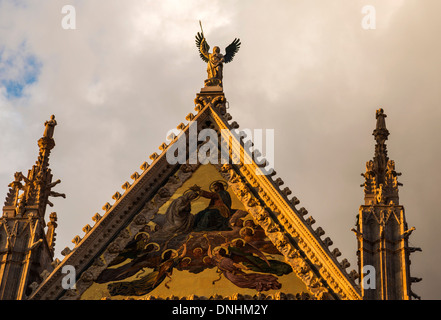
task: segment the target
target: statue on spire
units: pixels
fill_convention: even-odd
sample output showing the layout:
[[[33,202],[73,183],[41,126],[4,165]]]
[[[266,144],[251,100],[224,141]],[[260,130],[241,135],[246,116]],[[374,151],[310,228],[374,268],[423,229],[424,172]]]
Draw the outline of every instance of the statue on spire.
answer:
[[[385,119],[387,116],[382,108],[381,108],[377,110],[376,111],[376,116],[377,122],[376,129],[386,129]]]
[[[57,124],[56,120],[54,115],[52,115],[50,119],[44,123],[45,127],[45,130],[43,134],[43,137],[53,138],[54,128]]]
[[[241,46],[240,39],[235,38],[231,44],[226,47],[225,51],[225,55],[221,54],[218,46],[213,47],[213,52],[209,53],[210,46],[209,46],[203,33],[202,25],[200,21],[201,33],[198,32],[196,36],[196,45],[199,51],[201,57],[203,61],[207,63],[207,68],[208,78],[205,82],[205,86],[217,86],[222,87],[223,85],[222,81],[223,77],[223,64],[231,62]]]

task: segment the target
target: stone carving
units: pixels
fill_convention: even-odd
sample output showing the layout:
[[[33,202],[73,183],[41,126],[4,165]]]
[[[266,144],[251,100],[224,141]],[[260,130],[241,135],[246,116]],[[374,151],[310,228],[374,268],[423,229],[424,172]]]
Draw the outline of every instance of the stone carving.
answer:
[[[117,192],[112,196],[112,200],[113,198],[116,202],[117,201],[121,198],[121,194],[118,192]]]
[[[307,220],[306,218],[306,223],[311,226],[317,221],[311,216],[310,217],[309,216]]]
[[[328,247],[332,245],[333,243],[333,241],[328,237],[326,237],[323,241],[325,245],[326,246]]]
[[[89,271],[85,271],[87,272],[83,272],[80,278],[82,281],[87,282],[92,282],[94,279],[94,275]]]
[[[340,264],[344,270],[345,269],[347,268],[351,265],[350,264],[347,259],[343,259],[345,260],[342,260]]]
[[[89,233],[92,228],[89,224],[86,225],[82,228],[84,229],[82,229],[85,234]]]
[[[54,128],[57,124],[56,120],[54,115],[52,115],[49,120],[44,123],[45,126],[45,130],[42,137],[53,138]]]
[[[116,242],[111,243],[107,249],[109,253],[113,254],[115,253],[119,253],[121,251],[121,247],[118,242],[114,241]]]
[[[48,229],[47,227],[46,237],[49,248],[53,253],[53,251],[55,246],[55,242],[56,238],[55,237],[56,235],[55,230],[57,227],[57,222],[56,224],[57,218],[57,216],[55,212],[52,212],[49,217],[50,219],[51,220],[47,223]]]
[[[61,254],[64,256],[66,256],[72,252],[72,250],[68,247],[67,247],[61,251]]]
[[[102,208],[102,209],[106,212],[110,210],[112,206],[111,204],[107,202]]]
[[[81,237],[80,237],[77,235],[73,238],[72,243],[76,244],[74,245],[77,246],[81,241],[82,240]]]
[[[303,206],[302,209],[301,207],[298,211],[301,216],[304,216],[308,214],[307,208],[306,210]]]
[[[318,237],[320,237],[325,234],[325,232],[322,227],[318,227],[315,231],[315,233],[316,233]]]
[[[101,216],[99,213],[96,213],[92,218],[92,220],[96,223],[98,223],[102,217]]]
[[[332,254],[336,257],[342,256],[341,255],[341,253],[339,249],[337,248],[335,248],[332,252]]]

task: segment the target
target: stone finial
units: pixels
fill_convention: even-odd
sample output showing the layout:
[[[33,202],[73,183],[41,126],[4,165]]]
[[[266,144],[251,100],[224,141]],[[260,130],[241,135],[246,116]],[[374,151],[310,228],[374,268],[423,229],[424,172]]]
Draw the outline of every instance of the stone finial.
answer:
[[[315,231],[315,233],[316,233],[318,237],[320,237],[325,234],[325,232],[322,227],[318,227]]]
[[[306,223],[311,226],[316,222],[314,218],[311,216],[310,217],[309,216],[307,220],[306,218]]]
[[[350,268],[350,264],[348,260],[346,259],[345,259],[341,261],[340,266],[344,269],[348,268],[349,266]]]
[[[308,210],[303,207],[302,207],[298,210],[300,215],[303,216],[304,216],[308,214]]]
[[[198,114],[203,108],[204,107],[200,104],[196,104],[195,108],[194,109]]]
[[[82,229],[85,234],[88,234],[92,228],[88,223],[87,225],[82,228],[84,229]]]
[[[149,158],[153,161],[155,161],[159,156],[155,151]]]
[[[97,222],[100,221],[102,217],[99,213],[96,213],[92,218],[92,219],[95,223],[99,223]]]
[[[299,199],[298,198],[294,196],[290,201],[293,206],[294,206],[300,203]]]
[[[164,151],[167,149],[168,145],[165,143],[163,143],[159,146],[159,150]]]
[[[292,194],[292,191],[287,187],[285,187],[282,191],[282,193],[286,196],[290,196],[288,195]]]
[[[280,177],[278,178],[274,181],[277,186],[280,186],[284,184],[284,182]]]
[[[185,119],[190,122],[191,121],[196,117],[191,113],[189,113],[186,117]]]
[[[354,280],[358,279],[360,277],[357,271],[353,270],[349,273],[349,276]]]
[[[333,256],[337,257],[341,256],[341,253],[339,249],[337,248],[335,248],[332,252]]]
[[[235,121],[230,124],[230,125],[232,129],[238,129],[239,128],[239,124]]]
[[[117,201],[121,198],[121,194],[118,192],[117,192],[112,196],[112,200],[113,198],[116,202]]]
[[[73,244],[78,245],[81,241],[82,240],[81,237],[80,238],[77,234],[72,240],[72,243],[75,243]]]
[[[72,250],[68,247],[67,247],[61,251],[61,255],[66,256],[72,252]]]
[[[171,133],[167,136],[167,140],[169,141],[173,141],[177,138],[176,134],[172,132],[173,133]]]
[[[50,275],[50,272],[47,270],[42,270],[44,271],[40,273],[40,277],[41,277],[43,281]]]
[[[326,246],[328,247],[332,245],[333,243],[333,242],[330,237],[326,237],[323,241],[325,245]]]
[[[131,179],[135,181],[140,177],[139,173],[138,172],[134,172],[131,176]]]
[[[123,190],[127,191],[131,186],[131,184],[130,183],[126,181],[121,187]]]
[[[108,211],[111,209],[112,205],[111,204],[107,202],[102,208],[103,210],[107,212]]]

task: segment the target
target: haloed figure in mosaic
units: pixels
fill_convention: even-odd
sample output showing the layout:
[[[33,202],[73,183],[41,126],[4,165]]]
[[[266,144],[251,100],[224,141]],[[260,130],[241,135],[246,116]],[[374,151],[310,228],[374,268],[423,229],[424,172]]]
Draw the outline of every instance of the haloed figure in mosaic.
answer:
[[[240,288],[245,288],[254,289],[259,292],[271,290],[277,290],[281,288],[281,285],[278,281],[277,277],[269,274],[249,273],[244,272],[244,270],[249,270],[249,268],[243,264],[235,263],[233,259],[227,254],[227,250],[225,248],[221,248],[211,251],[211,245],[208,249],[208,256],[212,258],[216,263],[222,275],[224,275],[227,279]],[[213,281],[214,283],[220,279]]]
[[[194,219],[193,230],[194,232],[203,231],[212,231],[231,230],[229,223],[229,219],[236,210],[231,208],[232,202],[231,197],[227,190],[228,184],[224,181],[219,180],[213,182],[210,186],[210,191],[201,190],[201,187],[196,185],[190,188],[192,190],[196,192],[201,196],[211,200],[207,208],[197,213]]]

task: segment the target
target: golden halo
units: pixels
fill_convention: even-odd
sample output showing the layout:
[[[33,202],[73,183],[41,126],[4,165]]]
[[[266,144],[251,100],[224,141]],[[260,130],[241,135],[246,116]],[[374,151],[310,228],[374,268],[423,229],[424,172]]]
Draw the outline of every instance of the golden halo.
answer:
[[[201,247],[197,247],[193,249],[193,254],[198,254],[195,252],[200,250],[201,253],[203,253],[203,249]]]
[[[146,232],[142,231],[144,232],[139,232],[135,235],[134,239],[138,241],[138,237],[143,234],[147,235],[147,239],[145,240],[149,240],[150,238],[150,234]]]
[[[251,235],[254,235],[254,229],[253,229],[250,227],[243,227],[239,232],[240,235],[243,236],[243,233],[247,231],[245,230],[251,230]]]
[[[214,254],[216,254],[220,249],[224,249],[225,250],[227,255],[229,254],[229,251],[227,247],[222,246],[218,246],[216,247],[212,250],[213,255]]]
[[[182,194],[184,195],[188,194],[189,192],[193,192],[195,191],[190,190],[192,189],[188,189]],[[196,198],[191,200],[191,201],[195,201],[199,199],[200,198],[200,194],[196,192],[195,193],[197,194],[197,197]]]
[[[166,250],[162,253],[161,258],[164,259],[165,253],[169,251],[173,251],[172,252],[177,254],[177,250],[173,249],[168,249]]]
[[[211,258],[209,256],[205,256],[202,260],[203,263],[206,264],[211,264]]]
[[[190,265],[192,260],[190,257],[184,257],[181,262],[183,262],[187,260],[188,260],[188,265]]]
[[[214,184],[219,183],[223,184],[224,188],[224,190],[227,190],[228,188],[228,183],[226,181],[222,180],[217,180],[215,181],[214,181],[210,184],[209,189],[212,192],[214,192],[213,188]]]
[[[240,238],[235,238],[237,239],[233,239],[231,242],[234,246],[237,241],[242,241],[245,246],[246,242],[244,239]]]
[[[151,243],[147,243],[144,247],[144,250],[146,250],[148,246],[152,245],[157,249],[152,251],[153,252],[158,252],[160,250],[160,246],[159,244],[154,242],[149,242]]]

